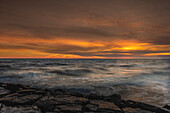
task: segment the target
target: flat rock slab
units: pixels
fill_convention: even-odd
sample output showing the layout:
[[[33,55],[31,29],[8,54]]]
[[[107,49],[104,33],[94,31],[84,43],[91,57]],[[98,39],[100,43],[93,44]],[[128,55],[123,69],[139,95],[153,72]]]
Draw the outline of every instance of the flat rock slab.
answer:
[[[3,113],[40,113],[42,112],[38,109],[35,109],[31,107],[21,107],[23,106],[14,107],[2,105],[1,111],[0,112]]]
[[[120,108],[114,104],[109,102],[107,102],[100,100],[95,100],[90,102],[93,104],[98,104],[98,108],[102,108],[100,109],[105,108],[111,109],[109,108],[111,108],[115,110],[120,110]]]
[[[36,94],[28,95],[21,95],[17,93],[13,94],[12,94],[4,97],[0,99],[0,102],[6,105],[12,105],[10,106],[21,105],[32,105],[32,103],[34,103],[37,99],[41,97],[41,95],[34,95]]]
[[[4,89],[6,88],[0,87],[0,95],[6,94],[10,92],[11,91]]]
[[[149,111],[138,109],[139,108],[134,109],[130,108],[124,108],[124,112],[127,113],[154,113]]]
[[[170,104],[168,104],[163,107],[164,108],[170,110]]]
[[[61,105],[55,106],[57,107],[53,110],[56,112],[70,112],[81,113],[82,109],[81,111],[82,106],[81,105],[77,105],[71,104],[72,105],[67,104],[69,105]]]
[[[6,105],[12,106],[19,105],[31,105],[35,102],[40,98],[43,96],[38,93],[36,92],[38,91],[30,89],[28,90],[22,90],[15,93],[9,94],[1,98],[0,97],[0,102]]]

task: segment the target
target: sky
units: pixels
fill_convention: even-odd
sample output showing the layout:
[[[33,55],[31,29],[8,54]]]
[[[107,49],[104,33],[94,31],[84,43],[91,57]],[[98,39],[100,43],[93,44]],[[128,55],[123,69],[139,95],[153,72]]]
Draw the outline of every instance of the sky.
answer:
[[[0,0],[0,58],[99,58],[118,59],[141,58],[170,58],[170,0]]]

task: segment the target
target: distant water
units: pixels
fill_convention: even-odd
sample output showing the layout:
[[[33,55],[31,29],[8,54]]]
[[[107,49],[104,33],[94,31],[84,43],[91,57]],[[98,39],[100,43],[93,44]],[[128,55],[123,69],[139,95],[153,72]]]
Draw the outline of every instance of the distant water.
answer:
[[[161,106],[170,103],[170,60],[148,60],[144,59],[136,60],[91,60],[69,60],[61,59],[63,60],[51,59],[0,59],[0,82],[18,83],[28,85],[35,87],[46,88],[53,90],[57,88],[60,88],[71,91],[75,91],[85,93],[94,93],[106,95],[110,95],[116,93],[122,94],[123,99],[129,99],[144,102],[151,104],[159,105]]]

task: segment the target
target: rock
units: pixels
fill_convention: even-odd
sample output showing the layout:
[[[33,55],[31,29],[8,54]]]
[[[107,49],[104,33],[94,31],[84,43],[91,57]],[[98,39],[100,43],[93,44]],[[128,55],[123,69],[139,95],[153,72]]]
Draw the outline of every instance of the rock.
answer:
[[[162,108],[165,108],[169,110],[170,110],[170,105],[166,104],[168,105],[166,105]]]
[[[56,105],[49,102],[41,102],[43,103],[38,103],[36,104],[39,109],[40,109],[42,113],[46,113],[48,111],[49,112],[53,112],[55,110],[56,106]]]
[[[53,93],[56,95],[61,95],[66,93],[66,92],[60,89],[56,89]]]
[[[124,113],[124,112],[121,105],[122,101],[121,103],[121,96],[118,94],[114,94],[112,95],[107,97],[106,100],[110,102],[112,102],[117,106],[119,107],[122,112],[123,113]]]
[[[0,87],[0,95],[7,93],[11,92],[10,91],[5,89],[2,87]]]
[[[65,94],[78,97],[86,97],[84,95],[76,92],[66,92]]]
[[[111,109],[107,108],[100,108],[96,111],[99,113],[123,113],[121,111],[112,109],[110,108]]]
[[[105,96],[93,94],[90,94],[90,95],[85,98],[87,98],[91,100],[105,100]]]
[[[24,86],[18,84],[14,84],[4,83],[0,83],[0,86],[7,90],[8,90],[12,93],[18,91],[25,88],[24,87]]]
[[[9,94],[10,91],[5,89],[2,87],[0,87],[0,98],[1,98],[7,94]]]
[[[71,104],[72,105],[67,104],[69,105],[60,105],[56,106],[57,110],[56,109],[53,111],[57,111],[69,113],[71,112],[74,113],[72,112],[77,113],[82,113],[81,110],[82,106],[81,105],[77,105]]]
[[[125,101],[122,100],[123,106],[122,104],[123,109],[125,107],[135,108],[139,108],[143,110],[149,111],[157,113],[169,113],[169,111],[163,109],[152,105],[146,104],[141,102],[137,102],[129,100]]]
[[[36,110],[39,108],[36,106],[32,106],[33,109]]]
[[[95,100],[90,102],[93,104],[98,104],[98,108],[104,109],[102,108],[106,109],[110,109],[110,108],[114,110],[119,110],[121,109],[114,104],[110,102],[106,102],[101,100]]]
[[[92,112],[97,111],[98,107],[98,104],[92,104],[90,103],[82,107],[82,111],[87,112]]]
[[[0,102],[0,112],[3,106]]]
[[[169,110],[169,105],[167,105],[162,108],[143,103],[129,100],[121,100],[121,96],[117,94],[116,94],[109,96],[96,95],[96,94],[85,95],[78,93],[65,91],[58,89],[54,91],[44,90],[33,88],[26,86],[12,84],[4,83],[0,83],[0,113],[53,113],[123,113],[123,110],[120,110],[123,108],[126,113],[149,113],[153,112],[158,113],[169,113],[168,108]]]
[[[21,105],[25,106],[23,105],[32,105],[35,101],[36,103],[36,100],[40,98],[42,95],[32,94],[24,94],[20,93],[22,94],[18,93],[13,93],[15,94],[10,94],[0,99],[0,103],[4,103],[3,104],[11,106]]]
[[[41,113],[39,109],[35,110],[30,107],[24,107],[20,106],[16,107],[12,107],[3,105],[3,107],[0,112],[1,113],[22,113],[20,112],[25,113]]]
[[[48,95],[50,96],[45,96],[38,100],[34,105],[38,106],[38,108],[40,108],[42,112],[46,111],[50,112],[56,110],[54,109],[59,108],[63,105],[65,106],[68,105],[70,106],[75,105],[74,107],[77,106],[84,104],[87,100],[86,98],[81,98],[73,96],[67,95]],[[62,107],[62,110],[64,110],[64,107]],[[65,110],[67,110],[66,108]]]
[[[44,96],[44,97],[37,101],[37,103],[45,102],[50,101],[48,102],[53,103],[57,105],[72,104],[82,105],[83,104],[87,101],[89,101],[85,98],[83,98],[67,95],[51,95],[48,97],[49,96]]]
[[[153,113],[153,112],[139,109],[140,108],[124,108],[124,112],[127,113]]]

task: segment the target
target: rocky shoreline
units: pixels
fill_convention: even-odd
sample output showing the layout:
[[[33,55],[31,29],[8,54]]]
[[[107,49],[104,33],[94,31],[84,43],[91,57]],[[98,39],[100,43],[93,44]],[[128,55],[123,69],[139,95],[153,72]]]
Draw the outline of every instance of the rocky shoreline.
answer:
[[[73,92],[64,91],[60,89],[56,89],[55,91],[45,90],[30,87],[17,84],[4,83],[0,83],[0,113],[170,113],[170,106],[166,104],[163,108],[143,103],[130,100],[121,100],[121,96],[117,94],[116,94],[109,96],[105,96],[93,94],[87,95],[82,94]]]

